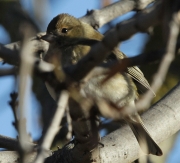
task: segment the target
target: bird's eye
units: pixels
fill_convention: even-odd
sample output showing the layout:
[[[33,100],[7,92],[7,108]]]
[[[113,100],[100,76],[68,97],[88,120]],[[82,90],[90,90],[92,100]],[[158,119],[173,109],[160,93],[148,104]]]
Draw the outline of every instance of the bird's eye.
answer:
[[[62,28],[62,32],[61,30],[62,33],[67,33],[68,31],[68,29],[66,28]]]

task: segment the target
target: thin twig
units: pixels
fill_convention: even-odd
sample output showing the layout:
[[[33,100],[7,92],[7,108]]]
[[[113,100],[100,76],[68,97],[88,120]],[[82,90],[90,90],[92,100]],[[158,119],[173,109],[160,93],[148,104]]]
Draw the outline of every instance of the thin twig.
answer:
[[[66,113],[67,120],[68,128],[68,132],[66,136],[67,140],[70,140],[72,137],[72,120],[70,116],[69,106],[68,108],[67,106]]]
[[[18,133],[18,119],[16,114],[18,105],[18,99],[17,101],[18,95],[18,93],[14,92],[13,91],[10,95],[11,99],[11,101],[9,101],[9,105],[10,105],[13,112],[14,117],[14,121],[13,124],[15,128],[17,131]]]
[[[15,65],[19,66],[20,62],[20,59],[19,52],[22,47],[22,42],[18,41],[10,44],[4,45],[0,44],[0,60],[1,62],[4,61],[7,63],[12,64],[10,65]],[[34,55],[39,57],[41,53],[42,56],[43,54],[47,52],[49,45],[49,43],[45,41],[40,40],[39,37],[45,34],[45,33],[40,32],[42,33],[37,33],[36,36],[30,37],[26,39],[28,45],[28,43],[32,45],[34,45],[29,50],[29,54]]]
[[[42,145],[41,145],[39,154],[38,154],[34,163],[42,163],[44,161],[45,157],[44,152],[45,150],[49,150],[53,140],[56,134],[59,130],[59,126],[63,117],[65,110],[67,106],[69,97],[69,93],[66,91],[62,91],[59,98],[58,105],[57,109],[55,113],[51,123],[48,129],[46,134],[45,135]]]
[[[0,69],[0,77],[11,75],[15,75],[17,72],[17,68],[11,68],[9,69]]]
[[[179,33],[179,29],[180,21],[179,16],[180,12],[179,12],[172,14],[172,18],[170,22],[169,23],[170,27],[169,28],[169,39],[168,37],[166,52],[160,64],[159,68],[157,72],[154,76],[153,81],[151,85],[152,88],[154,92],[157,92],[162,85],[164,81],[170,65],[173,60],[175,56],[176,47],[178,35]],[[151,91],[148,91],[136,104],[137,109],[140,110],[144,110],[144,109],[149,107],[151,103],[151,101],[154,97]]]
[[[20,59],[18,50],[14,49],[15,48],[11,49],[9,47],[5,47],[5,46],[0,44],[0,61],[4,61],[10,64],[15,65],[19,65]],[[17,44],[15,43],[17,42],[13,43],[12,44]],[[12,47],[14,45],[10,46]]]
[[[1,135],[0,136],[0,148],[5,148],[9,150],[13,150],[18,151],[20,149],[19,142],[18,140],[13,138]],[[33,147],[33,148],[37,146],[37,145],[30,142],[29,141],[29,145]]]
[[[30,141],[29,136],[27,133],[26,126],[26,122],[25,115],[26,117],[27,100],[29,99],[29,95],[31,91],[30,77],[31,77],[33,69],[34,59],[34,58],[31,52],[31,48],[33,48],[33,42],[27,42],[28,38],[34,34],[32,27],[28,24],[24,24],[24,26],[23,26],[25,30],[23,30],[24,38],[23,47],[22,45],[21,54],[21,60],[19,86],[19,110],[15,113],[19,116],[16,117],[19,117],[18,127],[19,133],[19,139],[20,145],[22,150],[20,151],[21,161],[22,162],[24,163],[28,152],[32,150],[32,146],[29,146],[29,144],[25,143]]]

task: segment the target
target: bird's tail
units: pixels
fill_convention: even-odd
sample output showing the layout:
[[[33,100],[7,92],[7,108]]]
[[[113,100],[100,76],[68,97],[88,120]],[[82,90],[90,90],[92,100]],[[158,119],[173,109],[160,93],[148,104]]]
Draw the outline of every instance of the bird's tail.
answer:
[[[163,154],[162,151],[155,141],[153,140],[143,123],[139,115],[137,114],[135,115],[134,115],[125,119],[129,125],[133,132],[143,152],[148,153],[146,154],[151,154],[155,155],[160,156]]]

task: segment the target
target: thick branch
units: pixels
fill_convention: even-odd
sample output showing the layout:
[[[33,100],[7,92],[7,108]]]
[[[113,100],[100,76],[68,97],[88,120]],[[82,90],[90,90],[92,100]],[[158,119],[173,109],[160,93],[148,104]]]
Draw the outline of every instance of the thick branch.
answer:
[[[146,127],[154,139],[159,143],[163,141],[175,133],[180,129],[180,111],[179,113],[180,105],[180,101],[179,97],[180,91],[180,83],[178,83],[168,94],[153,106],[148,111],[143,114],[142,118]],[[129,127],[126,125],[102,138],[101,142],[105,146],[99,145],[98,149],[92,151],[93,156],[92,160],[96,160],[96,163],[101,163],[101,162],[105,163],[112,162],[112,158],[114,163],[127,163],[132,162],[138,158],[139,158],[139,154],[144,156],[143,152],[138,153],[141,150],[138,143]],[[47,163],[51,162],[56,163],[58,162],[65,163],[66,161],[65,155],[62,159],[62,153],[66,153],[68,157],[76,156],[72,153],[77,150],[77,146],[73,147],[71,144],[72,147],[65,148],[60,151],[56,151],[46,162]],[[77,155],[78,159],[81,156]]]
[[[1,163],[15,163],[19,162],[20,157],[19,156],[17,152],[15,151],[0,151],[0,157]],[[33,153],[29,153],[29,154],[25,161],[27,163],[32,163],[35,158],[37,154],[37,152],[31,152]],[[45,155],[48,157],[49,155],[50,154]]]
[[[144,9],[147,5],[154,1],[155,0],[138,0],[140,1],[132,0],[121,0],[106,7],[101,9],[102,10],[93,10],[89,11],[86,15],[81,18],[80,19],[80,20],[85,22],[89,24],[95,28],[97,29],[98,28],[109,22],[114,19],[130,11],[135,10],[140,10]]]

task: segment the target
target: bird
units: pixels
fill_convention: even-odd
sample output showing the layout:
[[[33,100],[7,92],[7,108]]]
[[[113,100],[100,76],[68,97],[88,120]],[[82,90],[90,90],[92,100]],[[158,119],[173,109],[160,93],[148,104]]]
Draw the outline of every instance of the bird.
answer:
[[[47,53],[44,58],[45,62],[54,63],[58,70],[62,67],[59,65],[67,66],[75,64],[90,51],[91,47],[97,42],[101,41],[104,36],[90,25],[86,23],[81,21],[73,16],[64,13],[58,15],[51,20],[47,28],[46,34],[40,38],[50,43]],[[128,105],[135,109],[135,102],[138,98],[138,89],[134,81],[138,82],[146,88],[151,89],[149,84],[141,70],[136,66],[128,67],[126,72],[118,73],[111,78],[102,85],[102,81],[106,78],[107,74],[92,76],[83,87],[81,91],[82,96],[86,97],[90,97],[98,101],[102,99],[106,102],[114,105],[120,108],[124,107]],[[136,111],[124,118],[129,125],[133,132],[141,148],[145,153],[159,156],[162,155],[162,151],[155,141],[153,139],[146,128],[139,114]],[[104,61],[104,63],[122,59],[127,56],[117,48],[114,48],[111,53]],[[104,113],[103,108],[101,107],[100,112],[109,118],[116,119],[120,118],[120,114],[117,108],[111,111],[111,109],[108,113]],[[52,93],[53,88],[47,86],[50,93],[54,99],[57,97],[56,93]],[[147,144],[146,146],[142,145],[142,142]],[[113,114],[108,114],[112,112]],[[61,77],[63,78],[63,74]]]

